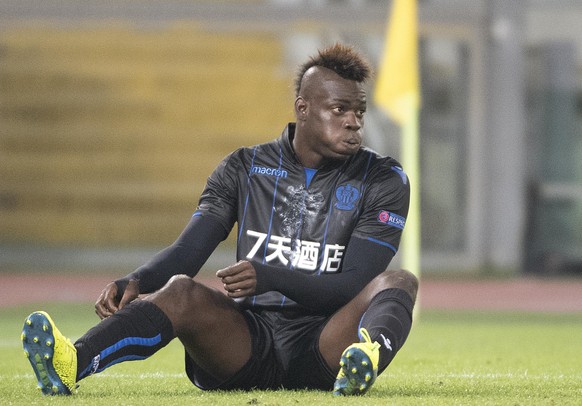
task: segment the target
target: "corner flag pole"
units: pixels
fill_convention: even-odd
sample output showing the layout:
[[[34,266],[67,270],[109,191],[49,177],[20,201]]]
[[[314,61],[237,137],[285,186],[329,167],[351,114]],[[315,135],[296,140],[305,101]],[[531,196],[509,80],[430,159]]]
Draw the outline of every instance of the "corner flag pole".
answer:
[[[378,106],[395,122],[401,127],[401,156],[400,160],[411,183],[410,206],[405,229],[402,236],[402,266],[420,278],[420,258],[421,250],[420,227],[420,174],[418,120],[420,105],[420,95],[418,57],[417,10],[416,0],[393,0],[391,13],[387,27],[384,48],[375,90],[374,99]]]

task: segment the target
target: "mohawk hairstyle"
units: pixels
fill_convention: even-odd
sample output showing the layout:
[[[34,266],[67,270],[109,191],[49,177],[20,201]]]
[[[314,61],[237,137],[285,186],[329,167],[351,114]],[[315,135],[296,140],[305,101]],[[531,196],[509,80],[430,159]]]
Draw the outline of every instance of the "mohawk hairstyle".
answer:
[[[303,77],[308,69],[315,66],[323,67],[332,70],[344,79],[353,80],[357,82],[364,82],[371,76],[372,70],[368,62],[358,53],[352,47],[336,43],[334,45],[319,51],[317,56],[312,56],[309,60],[299,67],[295,81],[295,95],[299,95]]]

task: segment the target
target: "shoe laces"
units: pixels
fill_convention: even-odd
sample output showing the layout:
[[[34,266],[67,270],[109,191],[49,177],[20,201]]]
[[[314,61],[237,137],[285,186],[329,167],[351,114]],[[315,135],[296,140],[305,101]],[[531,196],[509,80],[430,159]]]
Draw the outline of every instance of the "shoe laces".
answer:
[[[380,344],[372,340],[367,329],[363,328],[359,328],[359,336],[361,343],[365,344],[371,347],[369,348],[375,349],[380,347]]]

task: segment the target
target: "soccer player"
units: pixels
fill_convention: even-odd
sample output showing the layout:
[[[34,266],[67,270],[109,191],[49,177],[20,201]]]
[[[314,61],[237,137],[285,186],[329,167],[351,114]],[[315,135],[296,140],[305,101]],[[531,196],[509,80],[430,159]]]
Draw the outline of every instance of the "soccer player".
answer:
[[[418,283],[415,276],[405,270],[386,270],[397,250],[409,206],[409,182],[399,163],[362,146],[363,128],[367,102],[364,85],[371,72],[368,62],[351,47],[339,44],[323,49],[300,66],[295,83],[295,123],[288,124],[279,138],[265,144],[239,149],[227,156],[211,174],[191,220],[176,241],[128,276],[107,284],[94,306],[102,320],[73,344],[61,334],[48,314],[36,311],[26,318],[22,335],[23,345],[44,394],[72,394],[79,381],[122,361],[145,359],[178,337],[185,349],[185,370],[192,383],[203,390],[298,389],[305,388],[327,390],[339,395],[356,395],[365,393],[402,347],[410,331]],[[224,292],[207,287],[193,278],[219,243],[226,238],[237,222],[237,262],[215,273],[224,286]]]

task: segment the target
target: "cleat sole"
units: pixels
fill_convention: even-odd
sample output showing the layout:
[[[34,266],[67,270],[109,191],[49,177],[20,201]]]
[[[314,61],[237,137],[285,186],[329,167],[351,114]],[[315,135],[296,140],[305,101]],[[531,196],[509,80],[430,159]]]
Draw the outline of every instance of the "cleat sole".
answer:
[[[24,351],[35,373],[38,382],[38,386],[44,395],[66,394],[71,394],[70,390],[62,382],[54,369],[52,362],[54,355],[54,351],[52,329],[45,313],[41,312],[35,312],[26,320],[22,334],[24,337],[29,336],[34,336],[33,340],[23,340]]]
[[[342,378],[337,380],[333,392],[334,395],[363,395],[371,387],[375,380],[376,376],[372,366],[372,362],[365,352],[356,348],[349,351],[343,355],[340,362]]]

